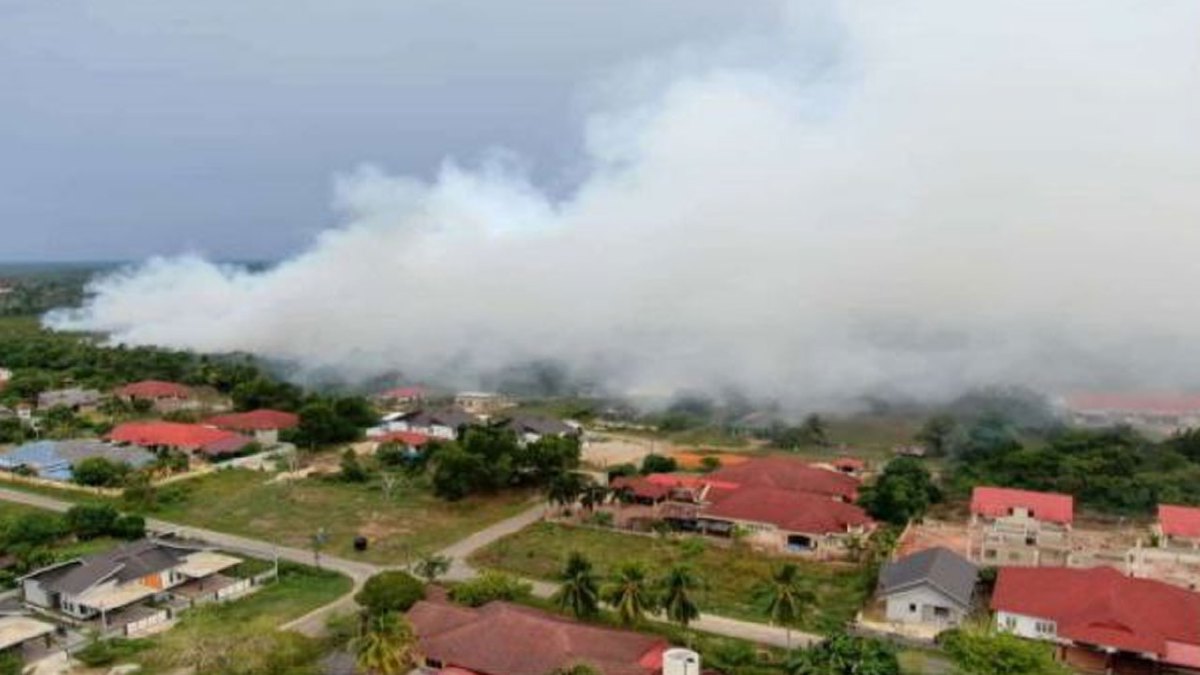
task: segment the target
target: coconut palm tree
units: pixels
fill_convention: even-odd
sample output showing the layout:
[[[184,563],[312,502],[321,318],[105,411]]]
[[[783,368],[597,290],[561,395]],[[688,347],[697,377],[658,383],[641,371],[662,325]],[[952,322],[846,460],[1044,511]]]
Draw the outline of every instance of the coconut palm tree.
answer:
[[[759,586],[756,593],[765,607],[765,611],[772,623],[785,628],[787,646],[790,650],[791,628],[797,623],[804,612],[815,600],[814,594],[802,586],[798,566],[793,563],[786,563],[773,570],[770,579]]]
[[[562,584],[552,598],[561,610],[569,609],[578,618],[588,618],[596,615],[599,608],[599,591],[592,564],[586,557],[577,552],[571,552],[561,576]]]
[[[687,565],[675,565],[667,571],[665,575],[659,580],[661,605],[668,619],[673,622],[678,624],[686,631],[690,622],[699,617],[699,611],[693,597],[693,592],[699,588],[702,584]]]
[[[601,589],[601,598],[616,610],[621,621],[626,625],[634,625],[648,612],[656,612],[656,600],[650,587],[645,567],[638,563],[625,563],[618,568],[611,581]]]
[[[415,653],[416,643],[414,633],[410,624],[401,614],[385,614],[369,620],[362,634],[352,642],[352,648],[356,656],[356,664],[361,671],[378,675],[397,675],[408,672],[415,664]]]

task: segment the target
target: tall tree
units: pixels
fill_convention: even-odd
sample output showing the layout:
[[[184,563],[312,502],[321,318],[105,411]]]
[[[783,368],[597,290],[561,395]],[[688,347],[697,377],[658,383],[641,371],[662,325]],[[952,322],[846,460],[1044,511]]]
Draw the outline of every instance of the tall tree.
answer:
[[[793,563],[785,563],[772,571],[771,578],[760,585],[756,592],[764,606],[765,612],[772,623],[785,628],[787,645],[790,650],[791,630],[799,621],[806,610],[815,600],[814,594],[802,585],[799,567]]]
[[[645,567],[637,563],[625,563],[618,568],[611,581],[601,589],[601,598],[614,608],[623,624],[632,625],[640,621],[645,614],[656,610],[655,598],[650,588]]]
[[[562,584],[552,598],[561,611],[569,609],[576,617],[583,619],[595,616],[599,608],[599,593],[598,586],[591,562],[579,552],[571,552],[560,577]]]
[[[930,456],[939,457],[947,455],[949,451],[953,435],[957,428],[957,423],[951,415],[939,414],[929,418],[913,438],[924,446]]]
[[[396,675],[409,672],[416,662],[416,643],[412,627],[404,617],[398,614],[391,613],[371,618],[362,634],[351,644],[356,657],[356,664],[361,671],[378,675]]]
[[[693,620],[699,617],[699,610],[692,594],[701,586],[700,580],[695,576],[690,567],[683,565],[675,565],[669,569],[660,581],[660,596],[662,608],[669,620],[678,624],[685,630]]]

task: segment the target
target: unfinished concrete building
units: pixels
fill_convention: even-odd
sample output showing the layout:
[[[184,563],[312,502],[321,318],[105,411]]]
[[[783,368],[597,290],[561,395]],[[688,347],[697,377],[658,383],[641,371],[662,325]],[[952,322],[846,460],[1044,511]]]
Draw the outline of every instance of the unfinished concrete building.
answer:
[[[968,549],[972,560],[985,565],[1024,566],[1065,566],[1069,564],[1071,549],[1071,527],[1073,520],[1073,499],[1070,495],[993,487],[976,487],[972,494]]]

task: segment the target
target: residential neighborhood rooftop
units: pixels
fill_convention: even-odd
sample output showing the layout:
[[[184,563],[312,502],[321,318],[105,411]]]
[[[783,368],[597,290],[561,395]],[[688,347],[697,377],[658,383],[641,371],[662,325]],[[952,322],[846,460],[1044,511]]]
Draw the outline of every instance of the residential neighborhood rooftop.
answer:
[[[939,589],[948,596],[964,605],[970,604],[978,577],[978,568],[964,557],[946,548],[938,547],[924,550],[885,564],[879,574],[880,591],[886,594],[902,590],[927,582]]]
[[[869,526],[874,522],[860,507],[835,500],[824,496],[770,487],[750,485],[742,487],[723,496],[702,511],[704,516],[724,519],[772,524],[781,529],[793,532],[812,533],[830,533],[845,532],[851,528]]]
[[[1160,504],[1158,508],[1158,519],[1163,535],[1188,538],[1200,538],[1200,507]]]
[[[127,443],[148,447],[168,447],[214,455],[218,455],[235,451],[252,442],[252,439],[233,432],[196,424],[159,421],[152,422],[136,422],[120,424],[111,431],[108,438],[115,443]]]
[[[134,468],[139,468],[153,463],[156,459],[153,454],[139,448],[117,446],[97,440],[44,440],[24,444],[0,455],[0,468],[10,470],[22,466],[35,470],[39,477],[55,480],[71,480],[73,466],[86,459],[99,457],[113,462],[124,463]]]
[[[1026,509],[1036,520],[1066,524],[1072,524],[1074,500],[1072,496],[1059,493],[1043,492],[1009,488],[981,486],[973,488],[971,503],[971,513],[993,518],[1011,516],[1015,509]]]
[[[231,413],[211,417],[204,421],[205,425],[233,431],[249,432],[271,430],[280,430],[294,428],[299,424],[299,416],[293,413],[269,409],[258,409],[247,412]]]
[[[185,385],[173,382],[157,380],[145,380],[124,385],[114,392],[119,396],[148,399],[171,398],[189,398],[192,394],[191,389]]]
[[[747,486],[765,487],[800,492],[828,495],[852,501],[857,498],[860,481],[852,476],[814,467],[799,461],[784,457],[764,457],[721,468],[708,475],[711,480]]]

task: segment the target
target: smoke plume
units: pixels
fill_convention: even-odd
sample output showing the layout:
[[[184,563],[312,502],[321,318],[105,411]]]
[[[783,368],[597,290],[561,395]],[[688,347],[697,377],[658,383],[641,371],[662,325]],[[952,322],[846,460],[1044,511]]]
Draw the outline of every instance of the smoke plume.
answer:
[[[557,359],[626,391],[656,392],[727,387],[792,401],[837,401],[875,390],[931,397],[981,383],[1019,383],[1049,388],[1088,386],[1186,386],[1200,381],[1200,360],[1187,356],[1200,335],[1195,297],[1200,275],[1200,4],[1193,0],[966,3],[953,0],[847,0],[827,7],[811,2],[781,5],[778,34],[735,35],[724,45],[692,45],[655,60],[620,68],[587,89],[591,106],[581,158],[562,174],[580,178],[566,194],[552,194],[530,181],[526,160],[498,150],[467,161],[447,159],[430,181],[366,165],[336,178],[335,201],[342,223],[319,235],[306,251],[266,271],[252,272],[190,256],[157,259],[97,281],[83,309],[49,315],[53,327],[107,331],[118,341],[215,351],[243,350],[361,377],[398,368],[413,379],[440,378],[465,384],[506,364],[537,358]]]

